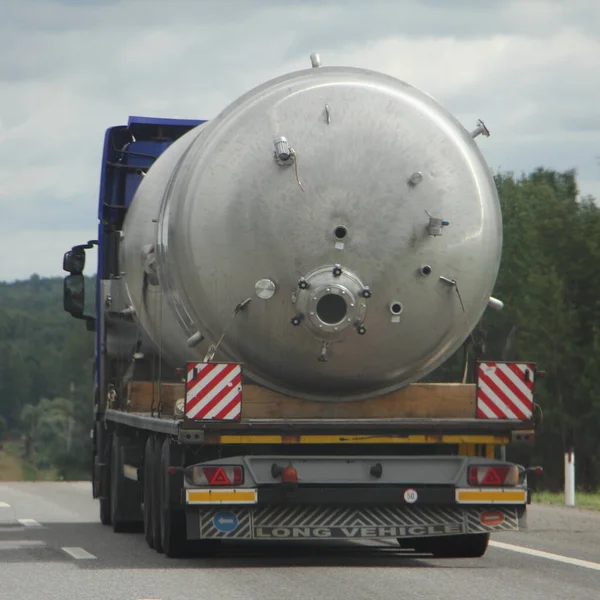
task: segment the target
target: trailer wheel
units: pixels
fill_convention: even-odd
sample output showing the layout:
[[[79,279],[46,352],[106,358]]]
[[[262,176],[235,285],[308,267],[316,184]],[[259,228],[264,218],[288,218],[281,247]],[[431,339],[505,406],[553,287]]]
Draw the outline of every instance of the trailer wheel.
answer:
[[[473,534],[442,536],[435,537],[408,539],[398,538],[399,544],[404,547],[414,548],[415,552],[426,554],[432,554],[434,558],[478,558],[483,556],[487,549],[490,537],[490,533],[483,533],[479,534]]]
[[[170,475],[168,470],[170,466],[181,466],[181,454],[168,437],[163,443],[160,458],[160,484],[160,505],[161,541],[165,555],[171,558],[177,558],[189,554],[189,546],[187,542],[186,521],[184,507],[177,505],[174,499],[177,489],[181,490],[184,485],[178,485],[180,477],[176,475]]]
[[[143,513],[145,538],[148,545],[152,550],[155,546],[154,539],[154,522],[153,507],[155,496],[153,492],[154,488],[154,439],[150,435],[145,443],[143,473]]]
[[[150,463],[149,467],[152,472],[152,481],[151,494],[152,498],[151,505],[151,523],[154,548],[158,553],[163,553],[163,549],[161,537],[161,521],[162,517],[161,512],[161,454],[163,439],[157,436],[152,438],[152,450]]]

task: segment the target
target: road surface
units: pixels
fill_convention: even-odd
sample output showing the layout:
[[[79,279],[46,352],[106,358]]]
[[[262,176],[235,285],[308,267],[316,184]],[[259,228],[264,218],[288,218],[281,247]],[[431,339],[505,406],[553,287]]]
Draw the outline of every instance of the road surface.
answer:
[[[477,560],[433,560],[410,555],[392,543],[264,544],[227,546],[221,555],[212,559],[169,559],[147,548],[142,533],[116,534],[99,524],[97,504],[90,498],[90,483],[0,483],[0,600],[42,599],[47,600],[189,600],[194,599],[255,600],[314,600],[453,599],[510,600],[600,600],[600,512],[544,506],[530,507],[528,533],[497,534],[486,556]]]

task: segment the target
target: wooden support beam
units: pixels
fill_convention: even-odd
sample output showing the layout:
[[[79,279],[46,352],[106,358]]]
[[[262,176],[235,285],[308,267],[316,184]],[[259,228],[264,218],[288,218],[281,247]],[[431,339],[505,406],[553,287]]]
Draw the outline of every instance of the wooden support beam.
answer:
[[[384,418],[475,418],[476,393],[474,384],[443,383],[439,384],[411,384],[402,390],[367,400],[336,402],[319,402],[301,399],[285,395],[254,384],[245,384],[243,390],[242,419],[305,419],[334,418],[339,419]],[[159,389],[157,382],[130,382],[127,387],[126,410],[133,412],[150,412],[153,397],[155,409],[158,405]],[[175,401],[184,397],[184,383],[163,383],[160,387],[160,394],[163,415],[172,414]]]

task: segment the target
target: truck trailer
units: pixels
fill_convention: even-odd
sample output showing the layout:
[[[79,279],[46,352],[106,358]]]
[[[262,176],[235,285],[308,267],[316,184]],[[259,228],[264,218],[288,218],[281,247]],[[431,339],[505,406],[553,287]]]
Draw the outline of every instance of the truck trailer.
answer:
[[[435,557],[481,557],[492,532],[523,530],[529,498],[526,467],[506,461],[506,445],[533,443],[535,363],[465,359],[465,375],[460,382],[424,383],[423,379],[468,343],[486,308],[503,308],[492,295],[502,251],[502,217],[494,179],[474,139],[490,133],[481,120],[471,132],[430,96],[403,81],[366,69],[322,66],[316,54],[309,68],[281,76],[247,92],[210,121],[130,116],[127,123],[107,129],[101,167],[97,238],[72,247],[64,256],[64,309],[95,333],[94,416],[92,489],[99,502],[101,522],[122,533],[143,526],[148,546],[172,558],[191,550],[209,557],[223,541],[395,539],[403,547]],[[84,269],[87,250],[98,247],[94,314],[86,314]]]

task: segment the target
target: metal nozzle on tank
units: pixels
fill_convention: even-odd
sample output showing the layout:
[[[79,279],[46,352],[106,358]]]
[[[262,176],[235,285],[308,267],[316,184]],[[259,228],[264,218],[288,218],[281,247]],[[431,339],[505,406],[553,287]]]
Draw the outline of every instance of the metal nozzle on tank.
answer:
[[[315,52],[312,52],[310,56],[311,64],[313,68],[318,68],[322,66],[321,59],[319,54]]]
[[[477,125],[476,127],[471,133],[472,138],[475,138],[481,135],[488,137],[490,136],[490,133],[484,122],[480,119],[477,120]]]
[[[300,278],[293,293],[293,301],[295,305],[296,313],[291,319],[291,325],[296,326],[305,325],[310,328],[318,339],[335,339],[340,337],[348,328],[352,329],[353,324],[363,324],[367,304],[366,300],[372,295],[368,286],[364,285],[356,275],[346,269],[340,264],[335,264],[323,267]]]
[[[504,306],[504,303],[500,300],[496,298],[492,297],[490,297],[488,301],[488,307],[498,311],[502,310]]]

